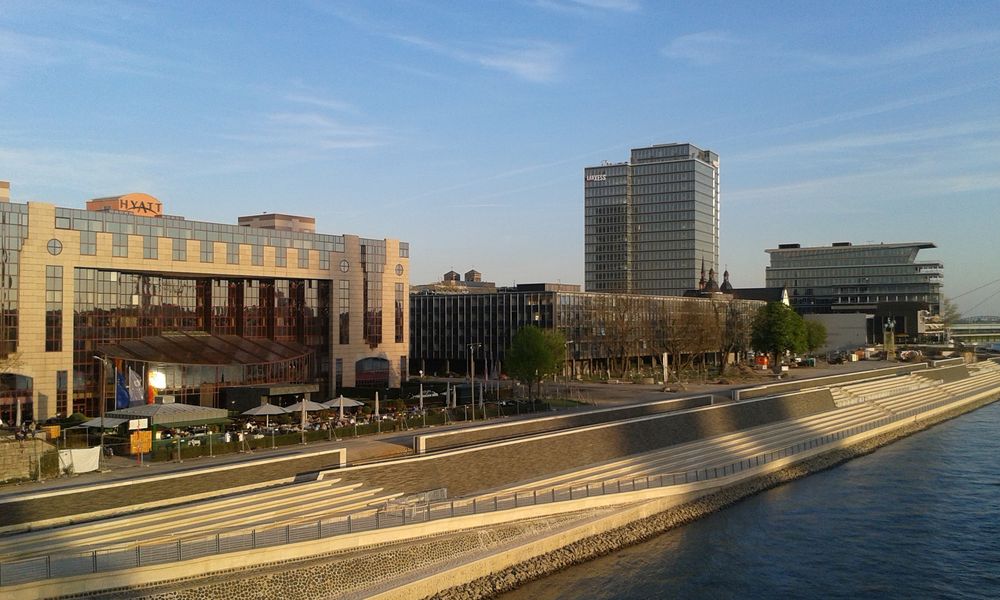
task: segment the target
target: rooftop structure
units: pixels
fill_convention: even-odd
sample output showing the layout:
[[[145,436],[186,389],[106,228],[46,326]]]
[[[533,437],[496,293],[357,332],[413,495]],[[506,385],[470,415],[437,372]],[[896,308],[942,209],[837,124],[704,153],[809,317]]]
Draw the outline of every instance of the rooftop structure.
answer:
[[[276,213],[263,213],[263,214],[238,217],[238,224],[242,226],[273,230],[311,233],[315,232],[315,221],[314,217],[299,216]]]

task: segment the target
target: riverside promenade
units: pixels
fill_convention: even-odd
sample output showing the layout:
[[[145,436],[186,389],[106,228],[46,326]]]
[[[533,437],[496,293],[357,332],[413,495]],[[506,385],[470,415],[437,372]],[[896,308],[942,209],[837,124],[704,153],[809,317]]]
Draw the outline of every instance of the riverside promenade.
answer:
[[[282,521],[289,511],[303,508],[289,497],[271,499],[270,509],[256,496],[246,502],[285,527],[254,527],[253,547],[220,553],[219,542],[240,532],[213,530],[212,513],[225,520],[228,509],[207,512],[195,520],[208,529],[186,532],[186,540],[166,542],[152,534],[147,543],[126,548],[110,534],[99,542],[113,544],[115,551],[90,550],[94,563],[105,560],[100,572],[53,578],[48,571],[40,582],[4,586],[4,592],[54,596],[117,582],[129,593],[108,591],[108,597],[229,597],[229,590],[265,589],[288,597],[422,597],[459,585],[497,589],[514,585],[522,574],[564,563],[543,556],[578,556],[567,550],[589,539],[618,539],[621,530],[643,530],[636,524],[662,521],[670,511],[680,511],[680,522],[733,495],[809,470],[801,465],[850,449],[996,398],[1000,368],[991,362],[969,367],[952,365],[919,373],[893,374],[831,387],[805,385],[782,400],[756,399],[541,435],[540,439],[501,443],[402,461],[394,467],[367,465],[329,472],[330,481],[309,484],[337,486],[337,492],[315,491],[319,503],[354,493],[376,498],[383,505],[307,522],[303,513]],[[376,484],[387,470],[419,469],[430,464],[476,466],[509,459],[511,448],[521,447],[537,457],[533,442],[558,454],[569,448],[592,447],[599,438],[620,443],[649,431],[672,432],[653,449],[621,453],[616,458],[482,489],[449,500],[393,503],[415,489],[393,490]],[[95,530],[61,531],[57,536],[67,546],[47,545],[43,539],[18,536],[18,551],[2,550],[5,560],[0,575],[25,572],[28,564],[61,565],[59,551],[95,542]],[[673,421],[702,430],[696,439],[678,442],[681,432],[668,426]],[[145,562],[157,547],[178,549],[174,560]],[[189,549],[214,537],[215,551],[195,558]],[[145,567],[106,563],[111,556],[132,557]],[[144,535],[134,516],[116,527],[140,531],[133,538]],[[265,531],[284,529],[284,538],[265,538]],[[161,514],[161,523],[179,519],[178,515]],[[462,478],[452,471],[449,482],[459,484]],[[762,423],[742,428],[755,418]],[[586,548],[607,546],[586,542]]]

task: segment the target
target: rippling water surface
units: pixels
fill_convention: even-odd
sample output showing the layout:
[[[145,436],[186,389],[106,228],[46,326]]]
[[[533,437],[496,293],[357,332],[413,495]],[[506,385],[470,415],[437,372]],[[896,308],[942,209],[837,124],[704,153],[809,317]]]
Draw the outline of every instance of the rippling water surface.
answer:
[[[502,597],[506,600],[544,600],[560,598],[638,599],[643,598],[1000,598],[1000,401],[897,442],[838,467],[751,497],[725,510],[647,542],[536,581]]]

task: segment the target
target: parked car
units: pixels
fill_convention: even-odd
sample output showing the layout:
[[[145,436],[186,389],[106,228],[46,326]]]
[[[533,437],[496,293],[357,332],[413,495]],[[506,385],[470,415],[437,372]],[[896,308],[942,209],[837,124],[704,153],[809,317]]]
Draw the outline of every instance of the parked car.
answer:
[[[846,355],[842,352],[833,352],[827,355],[827,362],[830,364],[843,364],[846,360]]]

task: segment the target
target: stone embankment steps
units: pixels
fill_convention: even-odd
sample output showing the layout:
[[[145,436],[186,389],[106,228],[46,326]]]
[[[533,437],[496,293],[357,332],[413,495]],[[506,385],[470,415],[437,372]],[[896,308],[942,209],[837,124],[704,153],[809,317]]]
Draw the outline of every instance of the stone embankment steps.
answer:
[[[983,369],[981,374],[967,379],[954,382],[940,384],[942,388],[956,395],[966,394],[974,391],[987,389],[991,387],[996,387],[1000,382],[1000,366],[995,368]]]
[[[277,513],[272,510],[256,515],[239,518],[230,518],[225,515],[209,520],[198,520],[195,524],[164,525],[157,528],[146,528],[130,533],[121,533],[74,541],[49,541],[35,545],[26,545],[18,550],[16,557],[4,557],[4,560],[20,559],[35,555],[42,555],[65,549],[84,551],[135,543],[139,538],[144,543],[153,544],[166,538],[172,541],[254,527],[290,525],[306,520],[313,522],[319,519],[355,512],[370,505],[396,496],[377,496],[373,490],[364,490],[343,497],[326,505],[309,505],[292,512],[285,511],[280,513],[280,519],[276,517]]]
[[[554,486],[632,478],[667,472],[680,472],[731,463],[734,456],[745,456],[777,449],[800,440],[795,429],[799,424],[779,424],[760,427],[769,434],[773,445],[766,446],[767,438],[752,430],[655,451],[625,460],[602,464],[586,470],[554,476],[505,489],[506,493],[537,490]],[[901,395],[879,401],[873,401],[806,419],[809,424],[809,433],[814,436],[839,431],[838,421],[829,419],[829,415],[840,414],[848,427],[858,424],[855,420],[861,413],[850,414],[849,408],[868,412],[868,421],[952,398],[957,394],[966,394],[1000,387],[1000,365],[988,362],[968,379],[946,384],[913,375],[888,378],[859,384],[860,390],[868,394],[881,393],[896,389],[920,386]],[[734,438],[742,439],[744,446],[727,442]],[[722,460],[718,462],[714,450],[718,450]],[[698,459],[685,461],[685,454]]]
[[[990,363],[981,374],[976,374],[971,378],[939,387],[926,379],[910,375],[886,378],[853,386],[866,394],[883,393],[890,390],[915,386],[921,386],[891,400],[864,402],[804,419],[765,426],[696,442],[671,447],[622,460],[605,463],[586,469],[557,475],[492,492],[497,493],[525,492],[565,485],[633,478],[671,472],[679,472],[729,464],[735,456],[748,456],[782,448],[801,440],[804,432],[813,437],[835,432],[841,429],[876,420],[890,414],[948,399],[957,389],[963,393],[995,387],[1000,383],[1000,366]]]
[[[839,408],[844,408],[859,402],[859,401],[839,387],[835,387],[830,389],[831,394],[833,398],[835,406]]]
[[[890,398],[878,400],[874,400],[873,403],[895,414],[935,402],[948,399],[948,395],[932,386],[929,386],[925,388]]]
[[[167,523],[177,523],[185,517],[197,517],[225,512],[235,514],[244,509],[252,510],[272,506],[278,506],[302,498],[308,498],[317,493],[325,497],[338,489],[339,480],[331,479],[325,481],[283,485],[279,487],[262,489],[235,496],[206,500],[167,507],[130,515],[126,518],[115,518],[71,525],[53,529],[45,529],[19,534],[16,538],[0,537],[0,553],[14,541],[25,540],[57,538],[64,539],[73,532],[85,532],[81,536],[98,534],[102,532],[133,529],[146,524]]]
[[[648,474],[691,470],[731,463],[735,459],[780,449],[793,444],[804,436],[824,435],[855,424],[881,418],[882,414],[868,405],[857,405],[800,419],[786,421],[669,447],[620,460],[603,463],[590,468],[574,471],[505,488],[502,493],[538,490],[558,486],[624,478],[642,477]]]
[[[606,463],[582,472],[571,472],[527,483],[505,491],[529,490],[573,483],[583,483],[625,477],[636,477],[651,472],[669,472],[689,470],[711,465],[728,464],[737,457],[754,455],[762,452],[785,447],[804,432],[813,435],[824,422],[829,430],[835,430],[845,424],[849,425],[861,415],[868,413],[869,419],[879,417],[869,406],[861,406],[834,413],[826,413],[819,421],[814,417],[755,428],[689,443],[682,444],[632,457],[628,460]]]
[[[386,501],[400,494],[383,494],[379,488],[363,488],[361,484],[336,484],[336,479],[319,484],[298,484],[303,488],[293,495],[284,494],[261,502],[253,493],[238,504],[208,501],[124,517],[56,529],[34,532],[0,540],[0,557],[8,561],[12,556],[23,557],[27,553],[37,554],[50,552],[58,548],[89,548],[99,545],[134,542],[140,535],[145,542],[163,536],[184,537],[208,531],[287,523],[335,516],[363,510],[372,504]]]

